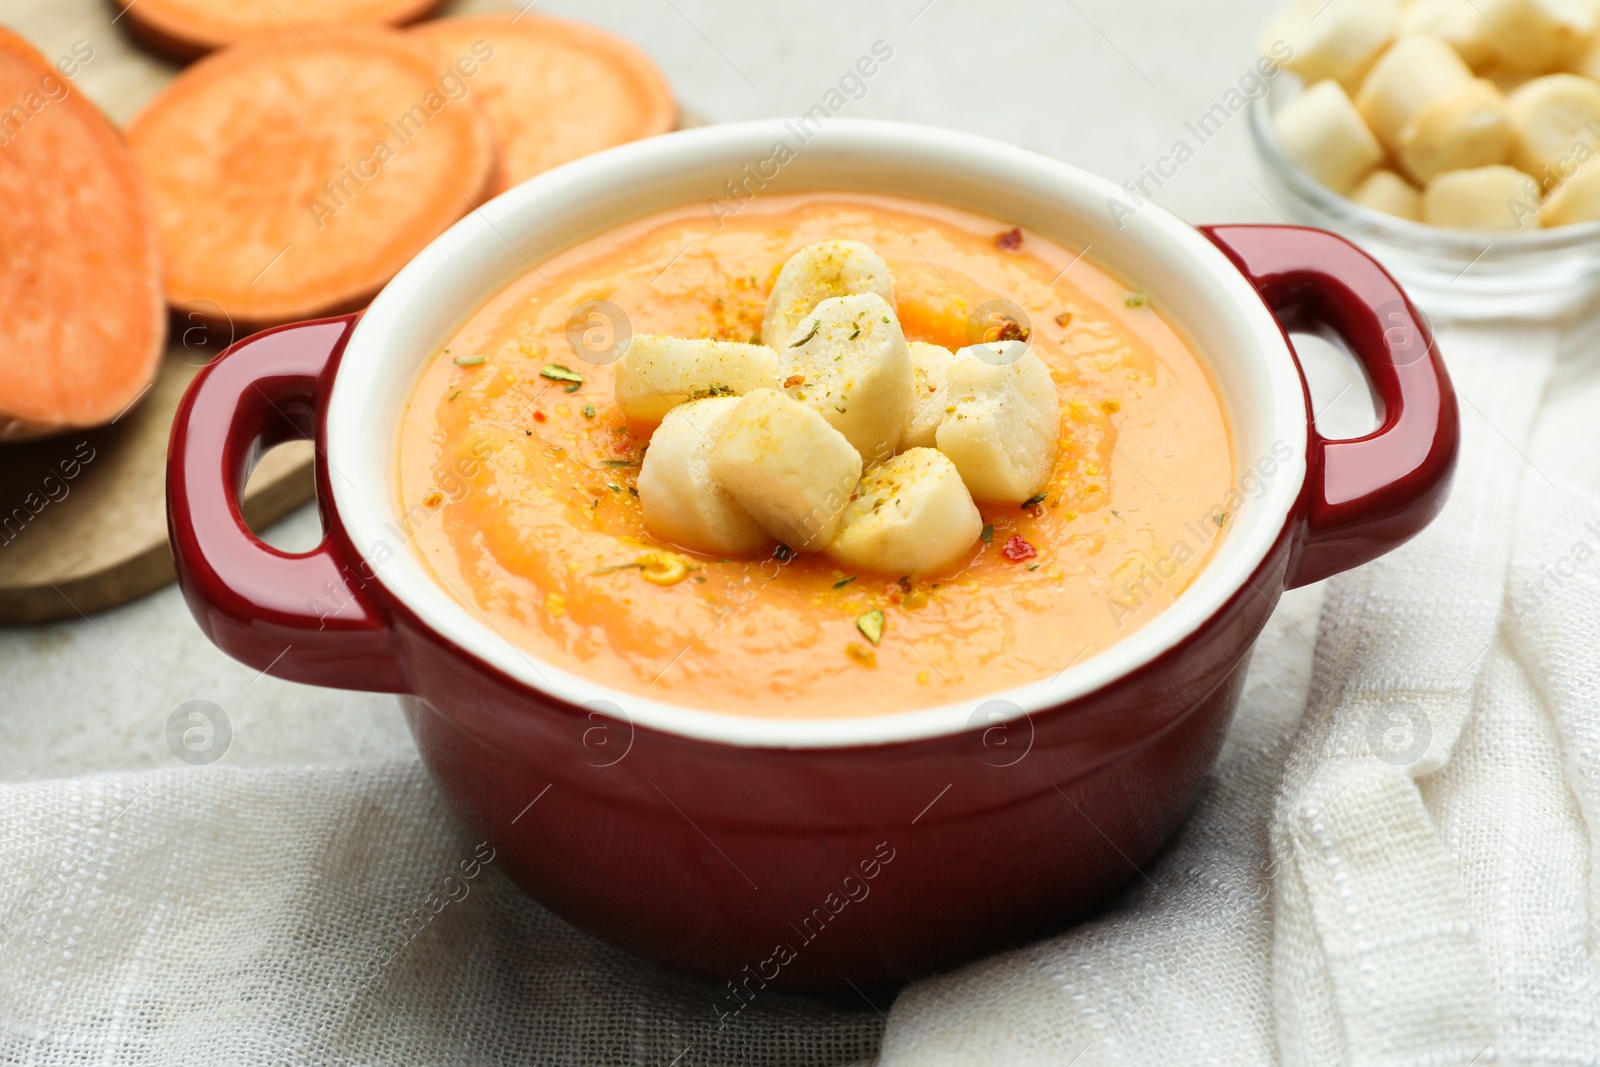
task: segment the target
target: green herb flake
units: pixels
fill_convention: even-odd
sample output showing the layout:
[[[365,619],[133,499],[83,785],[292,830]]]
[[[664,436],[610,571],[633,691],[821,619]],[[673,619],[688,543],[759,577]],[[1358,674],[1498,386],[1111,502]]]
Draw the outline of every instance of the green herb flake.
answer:
[[[590,572],[590,576],[598,576],[610,574],[629,569],[642,569],[642,564],[635,562],[601,568]]]
[[[856,628],[875,646],[880,644],[884,631],[886,622],[883,611],[879,609],[874,609],[856,618]]]
[[[841,589],[856,581],[857,575],[851,575],[832,584],[835,590]]]
[[[456,365],[464,367],[482,365],[486,360],[485,354],[480,354],[466,355],[454,357],[453,361]]]
[[[593,404],[585,405],[581,412],[585,418],[593,419],[596,415],[596,410]]]
[[[603,461],[603,466],[610,468],[629,468],[639,465],[638,461],[613,459]]]
[[[1148,302],[1148,298],[1145,294],[1139,293],[1134,293],[1125,298],[1125,306],[1132,308],[1137,308],[1146,306]]]
[[[460,394],[461,390],[458,389],[451,393],[448,398],[447,402],[453,402]]]
[[[820,318],[813,320],[811,330],[801,339],[792,343],[787,347],[792,348],[802,347],[808,343],[816,336],[820,329]]]
[[[1047,494],[1042,492],[1029,498],[1021,504],[1021,509],[1028,510],[1042,503],[1046,500]]]
[[[622,492],[622,487],[615,483],[607,483],[607,488],[614,492]]]
[[[1219,528],[1223,526],[1229,516],[1229,512],[1222,512],[1221,514],[1215,517],[1214,521]]]
[[[986,545],[992,543],[994,535],[994,529],[993,525],[984,525],[980,534],[981,541]]]
[[[1041,564],[1031,564],[1026,567],[1028,572],[1032,572],[1038,570]]]
[[[540,372],[540,376],[553,381],[565,382],[580,386],[584,380],[583,376],[564,365],[555,363],[545,364]]]

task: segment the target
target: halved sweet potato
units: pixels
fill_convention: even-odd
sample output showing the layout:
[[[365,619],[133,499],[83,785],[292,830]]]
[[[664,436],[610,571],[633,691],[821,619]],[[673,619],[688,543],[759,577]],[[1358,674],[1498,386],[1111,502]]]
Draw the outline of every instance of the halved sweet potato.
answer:
[[[146,187],[119,133],[97,109],[24,40],[0,28],[0,114],[0,295],[0,440],[16,440],[112,421],[141,395],[154,377],[164,346],[167,321],[162,299],[159,240]]]
[[[470,96],[486,113],[497,140],[500,164],[493,193],[498,193],[555,166],[601,150],[673,129],[677,109],[664,76],[647,54],[623,38],[583,23],[526,14],[459,17],[423,23],[408,32],[435,47],[442,62],[453,65],[465,59],[477,72],[463,81]]]
[[[389,29],[361,27],[256,39],[213,53],[185,71],[129,125],[129,143],[152,188],[165,258],[167,299],[174,305],[216,306],[237,326],[259,326],[360,308],[419,250],[482,200],[494,167],[493,139],[484,117],[454,88],[456,81],[423,43]]]

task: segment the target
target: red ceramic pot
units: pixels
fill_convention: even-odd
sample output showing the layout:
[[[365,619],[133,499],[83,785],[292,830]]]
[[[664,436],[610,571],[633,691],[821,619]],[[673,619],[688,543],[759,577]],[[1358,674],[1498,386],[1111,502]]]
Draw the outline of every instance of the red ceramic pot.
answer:
[[[195,380],[175,420],[169,469],[170,530],[183,592],[206,635],[240,661],[289,680],[400,694],[420,753],[450,804],[518,885],[565,918],[643,957],[731,983],[718,1010],[730,1013],[765,987],[812,988],[910,979],[1034,937],[1092,909],[1130,879],[1182,821],[1218,750],[1242,684],[1250,650],[1282,591],[1363,563],[1415,535],[1443,505],[1458,445],[1457,404],[1425,323],[1386,272],[1342,238],[1310,229],[1234,226],[1198,231],[1153,206],[1128,217],[1114,185],[1034,153],[949,131],[837,119],[805,140],[788,124],[761,122],[686,131],[610,151],[531,180],[469,216],[417,257],[362,315],[278,328],[235,345]],[[1239,479],[1212,562],[1172,606],[1113,647],[1040,682],[960,705],[849,719],[783,721],[654,703],[533,661],[435,584],[403,540],[393,485],[398,418],[420,366],[473,307],[550,253],[631,217],[701,199],[728,211],[731,181],[745,191],[853,188],[937,200],[1019,224],[1081,248],[1149,294],[1184,328],[1210,367],[1232,420]],[[292,556],[267,547],[246,529],[237,501],[252,463],[265,447],[296,436],[314,439],[325,540],[312,552]],[[1381,401],[1382,427],[1360,440],[1326,441],[1315,430],[1286,326],[1333,331],[1361,361]]]

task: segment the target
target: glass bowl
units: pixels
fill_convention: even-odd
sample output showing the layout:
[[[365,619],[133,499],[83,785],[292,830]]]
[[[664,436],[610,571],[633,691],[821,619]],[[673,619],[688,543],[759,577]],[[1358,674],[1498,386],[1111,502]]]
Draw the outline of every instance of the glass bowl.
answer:
[[[1278,141],[1271,117],[1297,88],[1292,84],[1279,84],[1250,107],[1250,126],[1254,142],[1281,207],[1294,221],[1336,231],[1357,243],[1385,265],[1427,312],[1457,317],[1558,316],[1588,302],[1600,287],[1600,222],[1526,232],[1484,232],[1448,229],[1409,221],[1364,207],[1320,184],[1286,155]]]

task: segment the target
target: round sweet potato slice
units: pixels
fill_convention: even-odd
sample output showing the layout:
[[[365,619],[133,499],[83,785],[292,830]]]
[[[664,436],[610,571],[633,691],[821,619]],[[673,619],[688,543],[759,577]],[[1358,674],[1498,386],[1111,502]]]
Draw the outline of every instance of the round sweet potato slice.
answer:
[[[493,193],[498,193],[555,166],[610,147],[671,130],[677,117],[674,100],[663,74],[642,50],[616,35],[581,23],[527,14],[459,17],[423,23],[408,32],[432,44],[442,61],[457,67],[470,96],[485,111],[496,136],[500,162]],[[470,78],[464,74],[474,66],[478,69]]]
[[[130,145],[149,182],[160,227],[169,303],[227,316],[235,326],[261,326],[360,308],[417,252],[482,200],[494,167],[493,139],[484,117],[460,94],[457,81],[425,46],[392,30],[362,27],[257,39],[213,53],[184,72],[135,119],[128,131]]]
[[[143,393],[155,375],[164,347],[167,320],[162,298],[159,240],[146,187],[119,133],[101,113],[25,41],[0,28],[0,109],[0,183],[0,368],[0,440],[16,440],[113,421]]]
[[[250,38],[293,32],[311,32],[335,26],[372,24],[398,26],[423,18],[439,6],[442,0],[114,0],[122,11],[121,17],[135,36],[153,48],[185,59]]]

